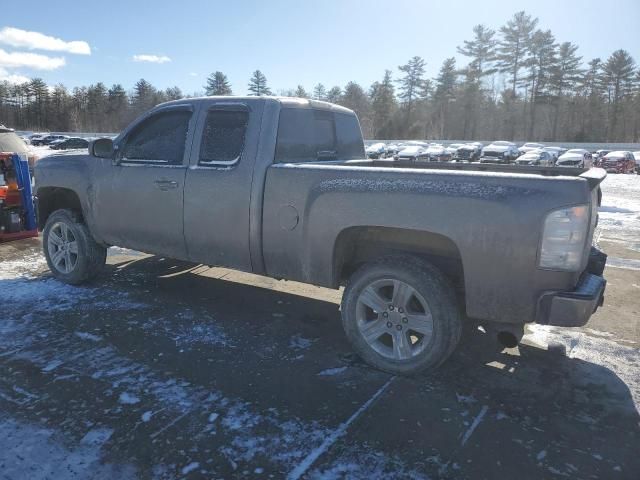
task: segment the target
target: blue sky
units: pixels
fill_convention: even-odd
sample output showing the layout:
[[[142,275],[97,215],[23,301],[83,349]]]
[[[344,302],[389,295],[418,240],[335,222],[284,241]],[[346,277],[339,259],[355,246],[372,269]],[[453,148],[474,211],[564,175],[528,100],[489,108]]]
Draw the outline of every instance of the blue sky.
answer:
[[[13,45],[0,42],[0,77],[39,76],[51,85],[60,82],[70,87],[102,81],[108,85],[119,82],[128,90],[141,76],[162,89],[177,84],[186,94],[201,91],[207,75],[219,69],[228,75],[235,93],[244,95],[250,73],[256,69],[263,70],[273,91],[302,85],[309,90],[319,81],[329,87],[353,80],[367,87],[389,68],[397,75],[397,67],[416,54],[426,59],[428,76],[435,76],[442,61],[449,56],[457,56],[462,65],[464,58],[456,55],[456,47],[470,37],[474,24],[483,23],[497,30],[514,12],[523,9],[540,19],[540,27],[551,29],[558,41],[572,41],[580,46],[579,53],[587,60],[596,57],[606,58],[614,49],[625,48],[640,64],[640,0],[554,0],[518,1],[484,0],[475,2],[399,0],[387,1],[328,0],[322,1],[226,1],[182,0],[84,2],[61,0],[30,0],[27,6],[16,0],[2,7],[0,26],[40,33],[69,42],[80,41],[89,44],[90,54],[64,52],[84,49],[66,46],[61,50],[30,49],[24,44]],[[134,62],[133,55],[152,55],[171,59],[162,63]],[[58,61],[46,63],[48,70],[35,68],[41,58],[19,56],[24,52],[47,56]]]

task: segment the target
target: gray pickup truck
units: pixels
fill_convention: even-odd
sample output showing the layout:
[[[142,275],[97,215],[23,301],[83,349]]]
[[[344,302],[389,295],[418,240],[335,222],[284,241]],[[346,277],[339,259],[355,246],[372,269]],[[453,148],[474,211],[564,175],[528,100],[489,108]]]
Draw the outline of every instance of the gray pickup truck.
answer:
[[[410,373],[438,366],[454,351],[465,324],[487,324],[507,342],[518,342],[526,322],[565,326],[583,326],[602,301],[606,282],[602,277],[606,256],[591,246],[600,194],[599,184],[606,174],[602,170],[566,169],[470,164],[438,164],[366,159],[358,119],[352,111],[332,104],[300,99],[259,97],[211,97],[175,101],[159,105],[135,121],[114,140],[101,139],[91,143],[89,155],[50,156],[37,163],[35,170],[39,220],[47,262],[54,276],[73,285],[92,279],[104,266],[107,246],[116,245],[159,255],[334,288],[344,287],[341,311],[345,332],[360,356],[375,367],[396,373]]]

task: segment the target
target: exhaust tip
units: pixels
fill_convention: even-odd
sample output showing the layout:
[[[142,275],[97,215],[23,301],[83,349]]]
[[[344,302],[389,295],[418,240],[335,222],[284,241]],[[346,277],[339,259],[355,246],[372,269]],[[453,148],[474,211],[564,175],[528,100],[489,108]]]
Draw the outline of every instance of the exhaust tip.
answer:
[[[519,342],[519,340],[514,333],[507,331],[500,331],[497,335],[498,340],[504,347],[509,348],[513,348],[517,346]]]

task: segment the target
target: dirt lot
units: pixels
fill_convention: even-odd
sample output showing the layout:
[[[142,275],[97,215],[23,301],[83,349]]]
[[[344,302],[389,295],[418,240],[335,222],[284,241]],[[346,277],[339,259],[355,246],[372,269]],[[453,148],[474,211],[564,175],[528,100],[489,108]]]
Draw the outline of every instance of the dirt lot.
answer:
[[[108,270],[100,280],[86,287],[68,287],[49,277],[38,239],[0,245],[0,477],[9,479],[134,478],[518,478],[640,478],[640,270],[634,266],[635,244],[625,237],[630,224],[616,230],[617,214],[639,219],[627,213],[604,214],[598,242],[616,246],[613,262],[624,266],[607,268],[608,289],[606,303],[585,328],[565,330],[534,325],[520,348],[503,351],[492,338],[480,331],[465,339],[455,356],[436,373],[409,379],[391,376],[371,369],[354,356],[341,330],[337,292],[158,258],[116,248],[110,250]]]

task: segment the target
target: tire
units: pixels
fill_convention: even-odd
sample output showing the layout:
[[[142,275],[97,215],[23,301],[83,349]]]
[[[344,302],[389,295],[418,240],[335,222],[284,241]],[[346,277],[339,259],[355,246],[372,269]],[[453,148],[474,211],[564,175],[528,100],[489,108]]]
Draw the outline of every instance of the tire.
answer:
[[[47,220],[43,233],[43,250],[48,265],[54,277],[68,284],[77,285],[84,283],[96,277],[102,270],[106,262],[106,248],[96,242],[85,224],[81,222],[80,217],[76,212],[66,209],[61,209],[53,212]],[[63,242],[67,246],[62,246]]]
[[[386,257],[364,265],[352,275],[345,289],[341,306],[342,321],[345,332],[353,347],[365,362],[377,368],[394,374],[409,375],[438,367],[453,353],[460,339],[462,326],[462,318],[452,283],[436,268],[418,257],[406,255]],[[405,301],[398,297],[406,297]]]

